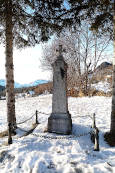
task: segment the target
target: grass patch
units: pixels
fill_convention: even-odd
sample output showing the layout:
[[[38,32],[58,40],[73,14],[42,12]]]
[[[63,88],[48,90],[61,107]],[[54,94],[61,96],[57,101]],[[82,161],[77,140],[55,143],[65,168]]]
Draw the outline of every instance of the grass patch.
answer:
[[[8,130],[6,130],[0,133],[0,138],[2,138],[8,136]]]
[[[6,130],[0,133],[0,138],[2,138],[8,136],[8,130]],[[16,132],[14,130],[12,133],[12,136],[15,136],[16,134]]]

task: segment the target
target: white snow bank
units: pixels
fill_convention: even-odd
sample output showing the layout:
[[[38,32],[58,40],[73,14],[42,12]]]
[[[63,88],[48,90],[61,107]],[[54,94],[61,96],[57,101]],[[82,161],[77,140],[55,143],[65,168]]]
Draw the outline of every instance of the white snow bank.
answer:
[[[102,81],[91,85],[92,88],[94,88],[99,91],[104,91],[106,93],[112,90],[111,86],[109,85],[111,84],[106,81]]]
[[[71,139],[46,139],[35,136],[38,135],[43,135],[53,137],[60,136],[60,135],[44,133],[44,130],[47,126],[47,121],[50,114],[52,109],[52,95],[47,95],[43,96],[35,97],[23,99],[23,98],[18,99],[16,103],[16,107],[17,121],[19,122],[29,118],[36,110],[49,114],[47,115],[40,113],[38,117],[40,123],[37,127],[33,132],[34,133],[25,137],[19,138],[19,136],[13,137],[13,144],[9,146],[4,146],[0,147],[0,173],[49,173],[110,173],[108,172],[115,173],[115,147],[109,147],[104,141],[103,136],[104,132],[108,131],[110,124],[111,102],[111,98],[101,97],[100,96],[88,98],[89,97],[79,98],[75,98],[69,97],[68,102],[69,106],[69,110],[72,116],[73,126],[72,133],[75,135],[83,134],[90,131],[90,125],[92,124],[92,120],[90,117],[95,111],[96,115],[96,122],[98,127],[100,131],[100,152],[93,151],[94,146],[90,140],[90,135],[82,136],[77,138]],[[0,100],[0,131],[3,131],[6,127],[6,102]],[[31,128],[31,124],[35,121],[35,117],[24,124],[18,126],[27,130]],[[1,144],[8,139],[6,138],[0,141]]]

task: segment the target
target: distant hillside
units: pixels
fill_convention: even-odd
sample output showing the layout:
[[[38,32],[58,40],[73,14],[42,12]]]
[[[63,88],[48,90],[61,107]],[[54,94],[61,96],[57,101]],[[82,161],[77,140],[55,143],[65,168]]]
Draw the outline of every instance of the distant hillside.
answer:
[[[40,84],[48,83],[48,81],[46,80],[37,80],[33,82],[28,84],[23,84],[22,87],[29,87],[36,86]]]
[[[99,80],[103,80],[101,78],[106,78],[106,76],[108,76],[109,75],[112,78],[113,67],[112,64],[108,62],[104,62],[100,64],[98,67],[96,68],[95,73],[97,75],[97,77],[99,77],[100,78]],[[99,76],[101,76],[99,77]],[[100,77],[102,77],[100,78]]]
[[[15,93],[18,93],[16,94],[21,93],[32,93],[32,95],[35,95],[33,96],[43,94],[44,93],[48,93],[46,92],[51,93],[52,93],[53,83],[52,82],[48,82],[46,83],[36,85],[38,86],[34,86],[19,88],[15,88]]]
[[[0,85],[0,92],[4,90],[5,88],[5,87]]]
[[[90,74],[90,76],[93,75],[92,78],[92,79],[91,83],[94,84],[98,83],[99,82],[104,82],[105,81],[109,83],[112,88],[112,77],[113,67],[111,63],[107,62],[104,62],[102,63],[97,67],[95,71]]]
[[[106,68],[111,68],[112,66],[112,64],[108,62],[104,62],[100,64],[96,69],[96,71],[100,70],[104,70]]]
[[[16,88],[20,88],[31,87],[39,85],[39,84],[48,83],[48,81],[46,80],[37,80],[33,82],[28,84],[20,84],[16,82],[15,81],[14,87]],[[0,86],[5,87],[6,85],[6,81],[3,79],[1,79],[0,82]]]

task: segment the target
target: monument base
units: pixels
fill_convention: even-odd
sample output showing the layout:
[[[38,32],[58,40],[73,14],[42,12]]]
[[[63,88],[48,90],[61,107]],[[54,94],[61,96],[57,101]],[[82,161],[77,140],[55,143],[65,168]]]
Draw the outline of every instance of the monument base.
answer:
[[[48,132],[60,134],[70,134],[72,130],[72,122],[71,115],[68,113],[52,113],[48,119]]]

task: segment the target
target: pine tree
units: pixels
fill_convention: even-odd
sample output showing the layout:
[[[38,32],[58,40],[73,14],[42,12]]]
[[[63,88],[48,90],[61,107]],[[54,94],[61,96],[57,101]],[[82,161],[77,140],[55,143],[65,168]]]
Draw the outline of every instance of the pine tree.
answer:
[[[6,91],[7,107],[7,115],[8,123],[10,124],[8,124],[11,128],[13,132],[14,128],[15,126],[16,128],[16,124],[15,107],[15,103],[14,86],[14,80],[13,67],[14,69],[13,64],[13,30],[12,13],[12,1],[8,0],[9,1],[5,1],[5,9],[6,13],[5,18],[5,35],[6,41],[5,39],[6,43],[6,66],[5,64],[6,70]]]
[[[36,1],[35,16],[35,22],[42,23],[41,28],[42,26],[42,33],[46,40],[48,37],[47,33],[48,34],[57,28],[57,30],[60,34],[60,31],[65,27],[72,27],[74,31],[75,29],[77,32],[77,24],[79,24],[80,25],[83,20],[87,20],[89,23],[91,27],[90,28],[96,32],[97,32],[100,37],[104,35],[105,35],[109,36],[111,40],[114,40],[114,53],[113,74],[113,84],[112,105],[111,119],[110,132],[110,137],[115,136],[115,86],[115,4],[114,0],[77,0],[79,1],[74,0],[70,0],[66,1],[67,3],[65,7],[61,4],[62,5],[59,4],[60,11],[56,9],[50,13],[50,10],[53,4],[49,1],[45,1],[40,2],[41,1]],[[44,2],[46,3],[46,6],[48,10],[47,12],[45,8],[43,10],[43,7]],[[44,16],[46,17],[44,19],[43,15]],[[54,3],[55,5],[55,1],[53,1]],[[52,30],[49,29],[53,28],[52,29]],[[40,10],[40,15],[39,13]],[[54,13],[55,15],[52,14]]]
[[[113,140],[115,137],[115,4],[114,0],[96,0],[98,1],[92,0],[93,1],[88,0],[87,3],[88,7],[86,11],[85,10],[88,19],[90,19],[91,29],[95,31],[100,33],[100,36],[105,34],[105,35],[109,36],[112,41],[113,39],[114,47],[113,64],[113,76],[112,83],[113,81],[112,94],[112,102],[111,119],[110,128],[110,132],[106,135],[104,136],[109,136],[109,143],[110,141],[110,137]]]
[[[76,1],[74,0],[68,0],[66,5],[64,5],[64,0],[52,0],[54,1],[46,0],[0,0],[0,35],[1,39],[6,46],[6,85],[7,107],[7,113],[8,123],[11,123],[12,129],[16,127],[15,106],[14,84],[13,65],[13,47],[16,46],[20,48],[27,46],[33,46],[43,41],[47,41],[54,32],[60,33],[64,27],[70,26],[74,29],[76,29],[76,24],[80,24],[82,20],[87,20],[91,23],[91,28],[99,31],[100,35],[104,32],[110,35],[110,38],[115,39],[113,32],[113,13],[115,10],[115,5],[113,0],[81,0]],[[115,134],[115,116],[114,111],[112,111],[111,118],[111,128],[110,130],[111,134]],[[113,92],[112,105],[113,103],[112,110],[115,107],[114,104],[115,93],[113,88]],[[113,84],[114,82],[114,76],[113,78]],[[114,70],[115,72],[115,65]],[[113,86],[114,89],[114,83]]]
[[[44,37],[44,30],[46,34],[47,28],[44,26],[46,25],[45,18],[45,14],[47,13],[55,15],[58,11],[60,7],[60,6],[63,1],[56,1],[59,3],[50,3],[50,1],[34,0],[0,0],[0,36],[3,44],[5,44],[6,62],[6,66],[5,64],[6,70],[6,90],[7,110],[7,117],[8,125],[10,125],[11,130],[15,132],[16,125],[15,104],[14,83],[14,77],[13,56],[13,47],[15,46],[18,48],[22,48],[28,46],[33,46],[45,40]],[[51,27],[56,25],[51,22],[48,26],[48,39],[52,32],[50,29]],[[37,23],[38,21],[38,17],[39,15],[43,17],[45,21],[42,21],[40,17],[39,19],[39,23]],[[36,16],[36,8],[41,10],[37,12],[40,14]],[[56,30],[56,27],[53,27],[53,32]],[[51,10],[51,12],[48,11]]]
[[[14,83],[14,75],[13,56],[13,47],[16,46],[20,48],[28,45],[34,45],[35,41],[35,39],[33,39],[34,35],[33,35],[31,30],[30,29],[32,25],[31,26],[32,15],[26,11],[28,11],[29,10],[25,9],[31,7],[32,4],[27,0],[28,1],[18,0],[20,1],[12,0],[4,0],[0,1],[0,35],[4,44],[5,44],[6,64],[5,63],[6,73],[6,90],[7,110],[7,116],[8,126],[9,124],[13,133],[16,127],[15,105]],[[28,25],[29,23],[30,25],[30,26]]]
[[[112,82],[113,80],[113,84],[112,99],[112,104],[111,119],[111,123],[110,132],[115,138],[115,2],[114,5],[114,15],[113,20],[114,26],[113,31],[114,35],[113,33],[114,43],[114,48],[113,63],[113,79]]]
[[[79,1],[73,0],[68,0],[68,5],[69,7],[65,14],[66,16],[68,13],[69,19],[69,21],[70,19],[73,26],[76,22],[77,24],[79,19],[79,23],[80,25],[81,21],[86,20],[89,22],[91,30],[93,30],[98,33],[99,36],[104,35],[104,34],[110,37],[111,41],[112,39],[114,43],[114,48],[113,67],[113,86],[112,99],[112,103],[111,120],[110,131],[108,134],[108,135],[111,139],[115,139],[115,1],[113,0],[77,0]],[[63,14],[63,19],[64,17],[64,12]],[[115,146],[115,142],[114,140],[114,144]]]
[[[111,40],[113,40],[114,47],[113,64],[113,77],[112,82],[113,80],[112,98],[112,105],[111,116],[110,131],[109,133],[105,135],[105,136],[107,140],[107,137],[109,142],[113,142],[115,146],[115,143],[115,106],[115,1],[113,0],[82,0],[84,1],[79,0],[79,6],[81,3],[82,9],[80,16],[83,20],[88,19],[90,23],[92,31],[93,30],[94,30],[100,34],[100,36],[104,34],[109,36]],[[71,0],[67,1],[71,4],[72,10],[74,7],[74,11],[75,10],[77,2],[73,0]]]

